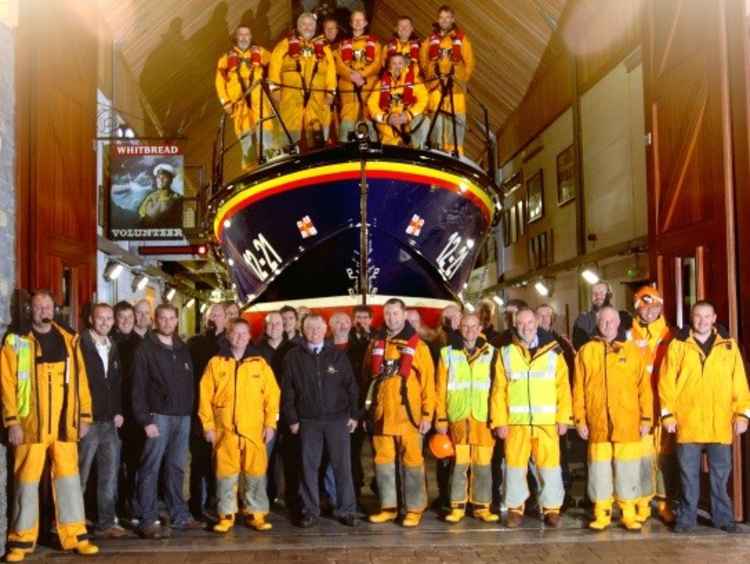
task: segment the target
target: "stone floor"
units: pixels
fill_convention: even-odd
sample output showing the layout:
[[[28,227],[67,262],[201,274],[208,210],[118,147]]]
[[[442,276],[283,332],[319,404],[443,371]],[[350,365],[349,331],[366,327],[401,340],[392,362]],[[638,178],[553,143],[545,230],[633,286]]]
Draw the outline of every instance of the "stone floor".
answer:
[[[527,562],[557,564],[635,562],[640,563],[677,562],[747,562],[750,554],[750,526],[741,526],[745,534],[729,535],[706,526],[699,527],[693,535],[676,536],[658,522],[651,521],[641,533],[630,533],[615,527],[604,533],[594,533],[585,528],[586,518],[581,510],[571,510],[565,516],[560,530],[545,529],[538,519],[527,517],[522,529],[512,531],[501,526],[481,523],[469,518],[457,525],[446,525],[433,512],[426,515],[421,527],[416,530],[406,530],[395,524],[373,525],[363,522],[355,529],[347,528],[330,519],[323,518],[318,526],[305,530],[294,527],[283,513],[275,512],[271,517],[275,529],[266,533],[259,533],[238,525],[229,535],[221,536],[205,531],[175,533],[171,539],[160,541],[143,541],[133,535],[120,540],[99,541],[103,553],[95,558],[82,558],[41,547],[29,560],[39,562],[108,562],[120,564],[177,564],[292,563],[351,563],[394,564],[412,562],[423,564],[476,564],[504,562],[520,563]]]

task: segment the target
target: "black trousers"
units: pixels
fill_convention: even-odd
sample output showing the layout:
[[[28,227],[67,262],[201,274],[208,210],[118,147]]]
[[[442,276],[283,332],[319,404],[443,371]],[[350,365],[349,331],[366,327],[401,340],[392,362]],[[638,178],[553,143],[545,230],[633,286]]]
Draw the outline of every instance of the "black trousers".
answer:
[[[333,470],[337,495],[335,515],[341,517],[354,513],[356,509],[351,467],[350,438],[346,419],[332,421],[306,420],[300,421],[300,434],[302,454],[303,474],[300,489],[303,507],[303,514],[316,517],[320,515],[319,484],[319,474],[324,447]]]

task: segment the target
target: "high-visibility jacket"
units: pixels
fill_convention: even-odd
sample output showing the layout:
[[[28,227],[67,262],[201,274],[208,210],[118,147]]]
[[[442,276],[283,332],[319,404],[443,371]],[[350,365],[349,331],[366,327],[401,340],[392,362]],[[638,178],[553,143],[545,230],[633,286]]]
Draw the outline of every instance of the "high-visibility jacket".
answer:
[[[392,77],[389,72],[385,73],[383,78],[376,85],[367,102],[370,114],[374,120],[380,124],[385,124],[390,113],[407,113],[411,121],[424,113],[428,102],[428,94],[424,85],[409,81],[406,68],[397,79]]]
[[[32,331],[24,335],[8,334],[0,352],[0,393],[2,400],[2,413],[3,425],[7,428],[14,425],[21,425],[24,444],[39,443],[49,439],[75,442],[79,440],[81,422],[90,424],[92,420],[92,406],[87,374],[78,336],[54,322],[53,329],[60,334],[65,344],[66,357],[64,362],[41,363],[36,360],[41,354],[40,346]]]
[[[470,355],[464,350],[448,346],[441,349],[438,370],[436,394],[437,398],[437,422],[440,423],[446,420],[451,423],[464,420],[470,417],[477,421],[487,422],[489,417],[489,398],[492,381],[498,368],[499,358],[498,350],[489,344],[482,344]]]
[[[491,390],[490,415],[492,428],[511,425],[549,426],[557,423],[572,424],[572,413],[571,396],[567,365],[559,346],[548,333],[538,333],[539,345],[532,354],[527,347],[514,337],[513,343],[500,348],[501,364]]]
[[[435,394],[434,365],[428,346],[420,339],[415,348],[413,361],[409,375],[406,379],[406,394],[413,421],[411,419],[402,399],[402,389],[403,377],[398,373],[381,379],[377,384],[377,394],[371,399],[375,403],[374,410],[375,434],[390,435],[402,435],[415,430],[415,425],[424,420],[432,420],[435,408]],[[402,349],[406,348],[408,344],[407,339],[397,337],[385,339],[384,361],[399,361]],[[366,371],[371,365],[372,343],[365,357],[364,368]]]
[[[644,423],[651,425],[653,421],[652,406],[652,393],[649,376],[646,367],[646,353],[631,341],[608,343],[603,339],[597,337],[583,346],[577,353],[575,363],[575,381],[573,389],[574,420],[576,425],[587,425],[591,442],[638,442],[640,438],[640,426]]]
[[[239,360],[235,359],[231,352],[225,351],[209,360],[200,382],[198,416],[205,431],[231,432],[242,436],[251,441],[257,441],[261,438],[265,427],[276,428],[279,412],[280,390],[271,368],[261,356],[250,354]]]
[[[340,42],[334,54],[341,105],[340,116],[342,121],[349,120],[365,119],[367,115],[360,115],[360,98],[355,91],[355,86],[351,79],[352,72],[359,72],[365,80],[365,84],[361,88],[362,113],[364,113],[368,98],[372,90],[382,66],[382,46],[375,36],[366,34],[355,38],[346,38]]]
[[[646,353],[646,369],[649,374],[652,388],[653,406],[653,416],[654,421],[658,419],[661,408],[659,404],[658,384],[662,365],[670,342],[673,337],[673,333],[663,316],[648,324],[642,324],[637,317],[633,319],[632,326],[626,333],[628,340],[631,340]]]
[[[744,366],[738,345],[735,340],[719,332],[715,332],[715,342],[706,356],[690,330],[681,330],[670,343],[659,384],[662,421],[677,423],[677,443],[712,443],[731,444],[733,435],[733,422],[736,417],[750,418],[750,393]]]

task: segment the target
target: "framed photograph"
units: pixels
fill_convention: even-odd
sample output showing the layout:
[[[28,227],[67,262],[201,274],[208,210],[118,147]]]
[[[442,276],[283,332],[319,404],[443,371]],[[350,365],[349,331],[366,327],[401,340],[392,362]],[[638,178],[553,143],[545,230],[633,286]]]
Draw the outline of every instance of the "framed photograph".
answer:
[[[510,209],[506,208],[503,212],[503,243],[506,248],[510,246],[511,242],[510,237]]]
[[[502,183],[501,189],[504,195],[508,196],[514,192],[522,187],[523,183],[523,178],[522,171],[519,171],[514,174],[509,179]]]
[[[574,147],[571,145],[557,155],[557,197],[558,205],[561,206],[575,199],[576,195],[575,177],[576,173]]]
[[[526,231],[526,222],[524,212],[524,204],[525,204],[524,200],[519,200],[516,205],[517,211],[517,215],[519,226],[519,236],[525,235]]]
[[[530,177],[526,184],[526,207],[527,223],[532,223],[542,218],[544,214],[544,198],[543,171],[540,169],[536,174]]]
[[[518,238],[518,228],[517,211],[514,205],[510,210],[510,239],[511,243],[515,243]]]

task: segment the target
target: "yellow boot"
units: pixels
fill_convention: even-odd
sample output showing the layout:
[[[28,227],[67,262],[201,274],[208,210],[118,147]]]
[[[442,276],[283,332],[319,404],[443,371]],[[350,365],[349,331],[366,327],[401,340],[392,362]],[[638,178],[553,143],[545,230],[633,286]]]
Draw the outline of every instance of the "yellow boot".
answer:
[[[618,501],[622,513],[621,520],[623,527],[629,531],[640,531],[642,527],[642,523],[638,519],[636,515],[636,501]]]
[[[5,556],[4,560],[7,562],[20,562],[25,559],[26,553],[24,550],[16,548],[11,548]]]
[[[266,521],[265,514],[261,513],[251,513],[247,518],[247,525],[252,528],[258,531],[266,531],[272,529],[272,524]]]
[[[500,516],[494,513],[487,507],[482,507],[474,509],[473,513],[473,517],[481,521],[488,523],[494,523],[499,521]]]
[[[384,509],[380,512],[369,516],[368,520],[372,523],[384,523],[396,520],[398,514],[397,510],[393,509]]]
[[[638,499],[635,503],[636,517],[637,521],[643,524],[647,522],[651,516],[651,503],[650,505],[651,497],[644,497]]]
[[[456,507],[452,508],[451,512],[445,517],[445,521],[452,523],[457,523],[461,521],[465,516],[465,510],[462,508]]]
[[[212,531],[223,534],[229,532],[233,528],[234,524],[234,515],[225,515],[220,517],[219,521],[214,525]]]
[[[612,512],[612,500],[607,501],[596,502],[594,506],[594,515],[595,519],[589,523],[588,527],[593,530],[602,531],[608,528],[611,524]]]
[[[83,540],[78,543],[73,550],[80,555],[86,555],[84,556],[94,555],[99,553],[99,548],[88,540]]]
[[[402,523],[403,527],[412,528],[416,527],[421,523],[422,513],[408,512],[407,513]]]
[[[666,500],[658,500],[657,503],[657,510],[659,517],[664,523],[669,525],[675,523],[676,517],[669,504]]]

